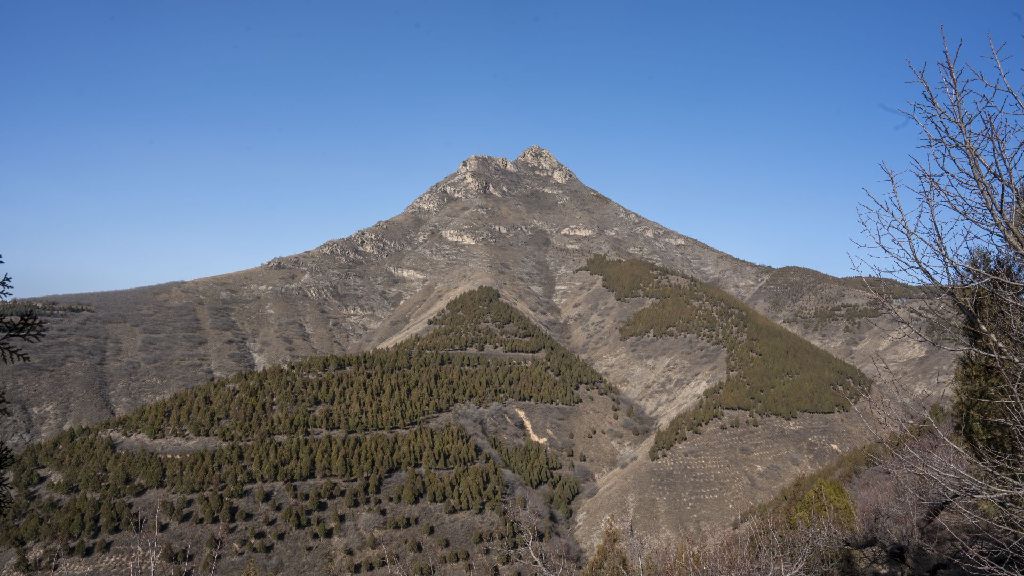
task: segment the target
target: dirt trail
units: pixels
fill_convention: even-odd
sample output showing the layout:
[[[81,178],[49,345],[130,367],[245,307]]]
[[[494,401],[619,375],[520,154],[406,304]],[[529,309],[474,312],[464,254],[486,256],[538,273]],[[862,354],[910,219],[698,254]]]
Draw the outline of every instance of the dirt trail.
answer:
[[[516,408],[515,411],[523,422],[528,435],[532,441],[542,444],[546,444],[548,440],[547,438],[538,436],[534,431],[532,424],[524,412],[521,408]]]

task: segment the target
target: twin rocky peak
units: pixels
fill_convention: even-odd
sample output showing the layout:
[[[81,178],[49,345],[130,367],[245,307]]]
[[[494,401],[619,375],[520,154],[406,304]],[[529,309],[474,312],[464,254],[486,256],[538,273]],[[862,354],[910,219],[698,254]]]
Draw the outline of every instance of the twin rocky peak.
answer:
[[[479,197],[518,197],[535,192],[560,193],[585,192],[584,196],[595,197],[597,193],[582,184],[573,172],[560,162],[546,149],[539,146],[532,146],[524,150],[514,161],[501,157],[478,155],[472,156],[463,161],[457,170],[433,186],[410,205],[409,209],[414,212],[436,212],[452,200]]]

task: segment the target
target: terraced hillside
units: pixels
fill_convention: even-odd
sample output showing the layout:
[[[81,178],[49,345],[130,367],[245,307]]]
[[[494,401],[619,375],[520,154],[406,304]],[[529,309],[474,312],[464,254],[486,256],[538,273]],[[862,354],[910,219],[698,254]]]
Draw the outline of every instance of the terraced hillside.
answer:
[[[781,327],[722,290],[638,259],[618,260],[596,254],[582,270],[601,276],[603,285],[621,300],[640,298],[652,300],[650,304],[638,311],[618,328],[623,339],[692,335],[709,344],[724,349],[727,355],[725,378],[706,390],[695,404],[674,416],[668,424],[657,432],[650,453],[652,459],[662,456],[669,449],[714,421],[726,421],[726,411],[734,411],[728,419],[728,426],[756,425],[758,417],[773,416],[792,419],[801,413],[833,413],[847,410],[868,391],[870,384],[866,376],[857,369]]]
[[[508,564],[524,525],[511,522],[509,508],[533,508],[540,538],[568,540],[559,520],[573,515],[573,501],[589,478],[583,454],[563,442],[561,450],[526,437],[516,426],[503,426],[498,416],[515,408],[527,424],[523,405],[546,404],[557,410],[614,411],[618,400],[596,372],[500,299],[494,288],[480,288],[453,299],[425,333],[389,348],[356,355],[312,357],[286,365],[240,374],[187,390],[108,422],[67,431],[22,451],[14,467],[15,501],[3,535],[9,562],[4,572],[59,567],[64,574],[127,574],[129,565],[147,564],[154,554],[161,571],[209,570],[217,563],[221,573],[236,573],[248,564],[300,572],[385,573],[398,564],[420,574],[445,564],[464,572]]]
[[[619,466],[599,476],[597,494],[581,503],[575,535],[582,542],[593,545],[599,537],[594,517],[628,518],[645,533],[671,537],[702,526],[721,526],[735,520],[743,510],[773,496],[779,488],[865,442],[869,436],[860,416],[849,411],[852,405],[871,391],[871,382],[859,369],[783,327],[723,290],[653,263],[634,258],[618,259],[594,254],[579,271],[579,282],[597,282],[585,301],[605,312],[602,322],[589,328],[601,337],[588,336],[595,348],[645,355],[662,370],[676,379],[677,398],[669,396],[671,388],[642,390],[643,397],[670,399],[672,410],[661,410],[656,433],[622,450]]]
[[[581,494],[574,502],[572,533],[587,550],[608,515],[643,514],[652,533],[676,533],[703,523],[728,524],[736,507],[769,498],[781,484],[826,462],[835,453],[869,439],[852,414],[785,410],[787,386],[762,388],[762,376],[748,360],[755,354],[783,355],[791,350],[823,360],[824,374],[860,391],[858,371],[875,381],[871,394],[887,386],[875,368],[881,365],[920,393],[936,393],[951,360],[900,331],[871,305],[870,280],[836,278],[801,268],[774,269],[745,262],[648,220],[590,189],[546,150],[532,146],[515,160],[475,155],[428,189],[396,217],[300,254],[276,258],[257,268],[214,277],[114,292],[56,296],[25,303],[52,308],[47,337],[32,349],[33,363],[0,367],[12,415],[0,422],[0,432],[19,446],[59,437],[72,428],[119,421],[127,428],[110,436],[119,449],[156,449],[174,459],[258,433],[275,438],[334,426],[353,434],[394,433],[433,407],[452,406],[449,416],[481,446],[490,438],[530,438],[587,468]],[[342,365],[304,365],[305,358],[362,358],[378,347],[408,348],[418,335],[445,328],[430,323],[456,296],[479,286],[492,286],[526,319],[600,373],[619,394],[578,393],[578,404],[556,394],[541,402],[512,400],[502,409],[491,409],[487,399],[530,398],[535,391],[505,387],[451,395],[445,387],[428,388],[422,399],[404,398],[396,381],[380,388],[403,409],[349,419],[344,410],[384,400],[366,396],[337,397],[310,384]],[[672,270],[672,287],[683,291],[683,298],[617,297],[601,277],[583,269],[594,254],[645,262],[638,270]],[[448,343],[449,349],[417,349],[417,354],[475,363],[465,369],[513,372],[550,361],[526,339],[513,351]],[[224,385],[240,373],[263,374],[247,384],[254,394],[271,394],[282,380],[311,395],[302,400],[285,395],[274,400],[307,413],[296,420],[260,419],[277,406],[258,398],[214,410],[242,381]],[[709,399],[716,402],[699,435],[654,452],[664,458],[649,460],[655,433]],[[698,310],[689,301],[710,296],[729,305],[693,319],[708,327],[719,312],[723,322],[704,333],[684,324],[658,324],[666,314]],[[823,394],[796,408],[827,412],[845,405],[833,394]],[[226,430],[222,422],[235,417],[247,421],[245,430]],[[899,304],[912,310],[919,295],[909,290]],[[707,494],[698,476],[719,485],[718,496]],[[744,424],[755,413],[759,425],[728,428],[736,416]],[[715,460],[717,468],[699,472],[695,463]],[[771,381],[781,364],[763,364]],[[273,366],[293,365],[286,379]],[[162,401],[165,410],[135,411]],[[758,391],[749,402],[731,394]],[[544,478],[536,464],[526,475]],[[797,390],[814,391],[816,380]]]

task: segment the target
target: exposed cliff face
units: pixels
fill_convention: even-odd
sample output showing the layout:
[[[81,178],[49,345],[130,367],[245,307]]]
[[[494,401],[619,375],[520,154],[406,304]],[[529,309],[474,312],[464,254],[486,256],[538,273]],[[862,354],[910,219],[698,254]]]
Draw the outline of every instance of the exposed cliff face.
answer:
[[[873,375],[876,356],[889,360],[902,375],[926,385],[945,362],[909,340],[896,339],[884,318],[844,310],[868,306],[867,294],[856,285],[815,273],[790,274],[739,260],[627,210],[587,186],[543,148],[531,147],[515,160],[475,155],[415,200],[403,213],[349,236],[296,255],[277,258],[260,267],[221,276],[115,292],[61,296],[56,301],[88,304],[92,310],[51,317],[49,336],[33,350],[34,363],[1,368],[14,412],[7,431],[20,442],[52,434],[69,424],[94,422],[215,377],[311,354],[354,351],[393,343],[419,331],[456,294],[484,284],[498,288],[506,299],[599,370],[655,422],[665,422],[725,374],[723,352],[686,338],[620,340],[617,327],[639,304],[616,301],[593,275],[577,271],[593,253],[642,258],[719,286],[799,334]],[[683,479],[693,466],[642,461],[647,437],[606,438],[593,450],[600,489],[579,514],[581,539],[590,539],[604,514],[624,512],[623,490],[632,493],[632,506],[668,506],[661,495],[629,488],[658,482],[701,506],[701,521],[718,521],[740,510],[724,505],[729,490],[695,500]],[[743,460],[730,459],[710,482],[729,483],[748,500],[762,497],[780,483],[828,458],[834,444],[843,448],[861,437],[851,419],[823,417],[809,425],[813,433],[777,436],[782,448],[796,454],[791,460],[773,462],[769,477],[745,474]],[[687,521],[687,514],[665,512],[652,521],[653,528],[672,529]],[[714,432],[701,439],[714,449]]]

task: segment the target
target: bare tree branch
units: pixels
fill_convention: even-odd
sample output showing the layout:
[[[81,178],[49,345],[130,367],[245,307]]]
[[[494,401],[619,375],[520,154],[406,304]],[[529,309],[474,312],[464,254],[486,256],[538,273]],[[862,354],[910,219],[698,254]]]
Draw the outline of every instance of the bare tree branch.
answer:
[[[1007,68],[1002,47],[990,40],[987,71],[964,63],[962,43],[952,44],[943,36],[943,54],[934,72],[925,67],[911,69],[920,94],[902,113],[918,127],[921,145],[905,173],[882,165],[888,187],[883,193],[870,193],[860,212],[865,250],[855,259],[862,274],[892,278],[916,286],[926,297],[908,305],[898,294],[875,291],[880,302],[915,338],[961,354],[953,384],[954,395],[952,418],[923,414],[912,392],[892,377],[892,395],[873,406],[880,440],[887,443],[896,471],[892,476],[919,488],[913,493],[931,521],[942,527],[957,545],[962,562],[985,574],[1019,574],[1024,565],[1024,277],[1024,101]]]

